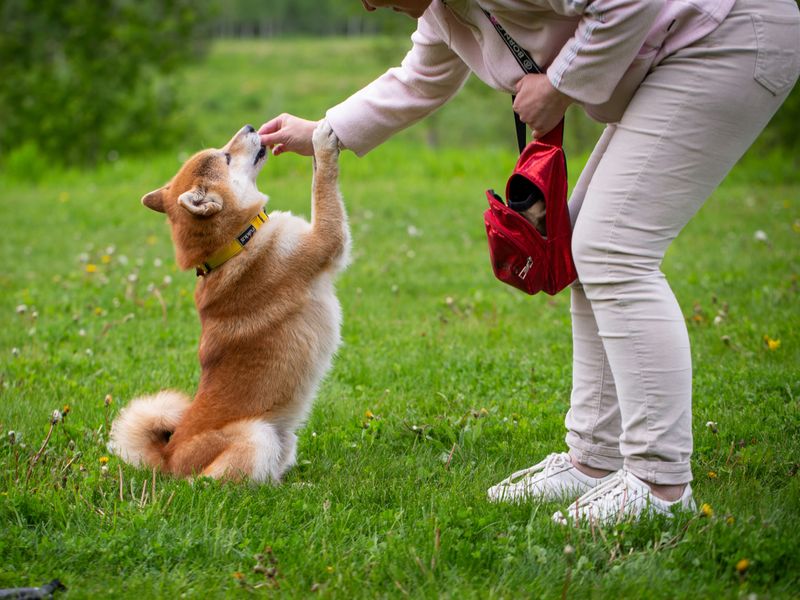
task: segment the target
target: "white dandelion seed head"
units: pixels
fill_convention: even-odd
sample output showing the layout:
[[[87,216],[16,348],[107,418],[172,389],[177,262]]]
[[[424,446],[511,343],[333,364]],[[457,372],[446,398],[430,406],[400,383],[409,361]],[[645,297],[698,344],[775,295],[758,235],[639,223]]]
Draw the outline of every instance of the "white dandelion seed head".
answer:
[[[22,314],[26,313],[28,309],[27,305],[23,304],[19,304],[15,309],[17,314]]]
[[[765,231],[761,230],[757,230],[754,234],[754,240],[760,242],[766,242],[768,241],[768,237]]]

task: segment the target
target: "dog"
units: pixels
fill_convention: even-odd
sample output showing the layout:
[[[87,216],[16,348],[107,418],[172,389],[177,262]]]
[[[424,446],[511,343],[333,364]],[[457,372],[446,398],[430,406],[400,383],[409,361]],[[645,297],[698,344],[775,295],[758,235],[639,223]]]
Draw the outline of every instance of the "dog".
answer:
[[[221,149],[202,150],[188,160],[169,183],[141,198],[144,206],[167,215],[178,264],[182,269],[198,268],[195,302],[202,328],[199,344],[200,380],[194,401],[181,392],[169,390],[132,400],[111,424],[110,449],[133,466],[156,467],[169,474],[277,483],[296,460],[296,432],[309,413],[314,396],[340,342],[341,308],[334,291],[334,278],[349,262],[350,237],[345,209],[338,187],[338,140],[327,122],[322,121],[313,133],[314,159],[311,222],[285,212],[262,212],[268,197],[257,190],[256,178],[267,158],[267,150],[252,126],[245,126]]]

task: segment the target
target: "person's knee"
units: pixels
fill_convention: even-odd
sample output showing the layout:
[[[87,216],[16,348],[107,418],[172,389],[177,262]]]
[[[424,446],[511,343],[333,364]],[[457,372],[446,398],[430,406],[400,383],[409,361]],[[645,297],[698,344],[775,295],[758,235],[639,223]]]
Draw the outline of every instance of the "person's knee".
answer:
[[[571,243],[573,259],[578,275],[578,280],[584,285],[602,281],[605,277],[604,273],[607,271],[608,252],[597,238],[581,227],[579,222],[574,230]]]
[[[592,231],[580,226],[580,221],[573,232],[572,243],[573,260],[578,274],[578,279],[584,287],[612,285],[638,281],[660,275],[660,257],[655,256],[643,249],[630,244],[626,245],[612,239],[609,231]]]

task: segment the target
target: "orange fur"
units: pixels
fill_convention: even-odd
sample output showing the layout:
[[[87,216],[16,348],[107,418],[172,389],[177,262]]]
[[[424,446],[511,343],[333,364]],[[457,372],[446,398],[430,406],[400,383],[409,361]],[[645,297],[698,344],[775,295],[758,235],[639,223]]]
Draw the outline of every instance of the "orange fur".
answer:
[[[197,281],[195,300],[202,327],[199,349],[201,375],[197,392],[167,439],[140,405],[152,406],[152,398],[134,400],[112,426],[111,446],[122,458],[141,457],[139,463],[157,466],[173,474],[187,476],[198,474],[239,479],[244,476],[257,481],[276,480],[295,462],[295,430],[302,424],[321,378],[328,369],[339,340],[341,313],[333,288],[333,276],[346,266],[350,240],[344,209],[338,189],[338,142],[326,122],[314,132],[315,170],[312,192],[312,219],[310,224],[287,213],[274,213],[238,255]],[[240,233],[267,199],[255,188],[255,178],[263,162],[258,160],[259,136],[245,127],[222,150],[206,150],[189,159],[169,184],[143,197],[144,205],[168,214],[178,264],[186,269],[200,262]]]

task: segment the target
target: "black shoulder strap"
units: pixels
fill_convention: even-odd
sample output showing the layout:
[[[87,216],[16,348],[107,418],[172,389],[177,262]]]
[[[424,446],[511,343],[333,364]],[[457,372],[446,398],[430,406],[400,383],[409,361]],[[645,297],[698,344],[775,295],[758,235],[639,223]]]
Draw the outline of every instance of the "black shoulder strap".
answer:
[[[520,46],[490,13],[484,9],[482,10],[494,27],[522,69],[526,74],[535,73],[540,74],[545,73],[526,50]],[[521,154],[526,145],[527,131],[527,127],[521,120],[516,112],[514,112],[515,123],[518,147]],[[512,95],[512,104],[516,96]]]
[[[526,50],[520,46],[488,11],[481,9],[497,31],[501,38],[511,51],[518,63],[525,73],[543,73],[543,71]]]

